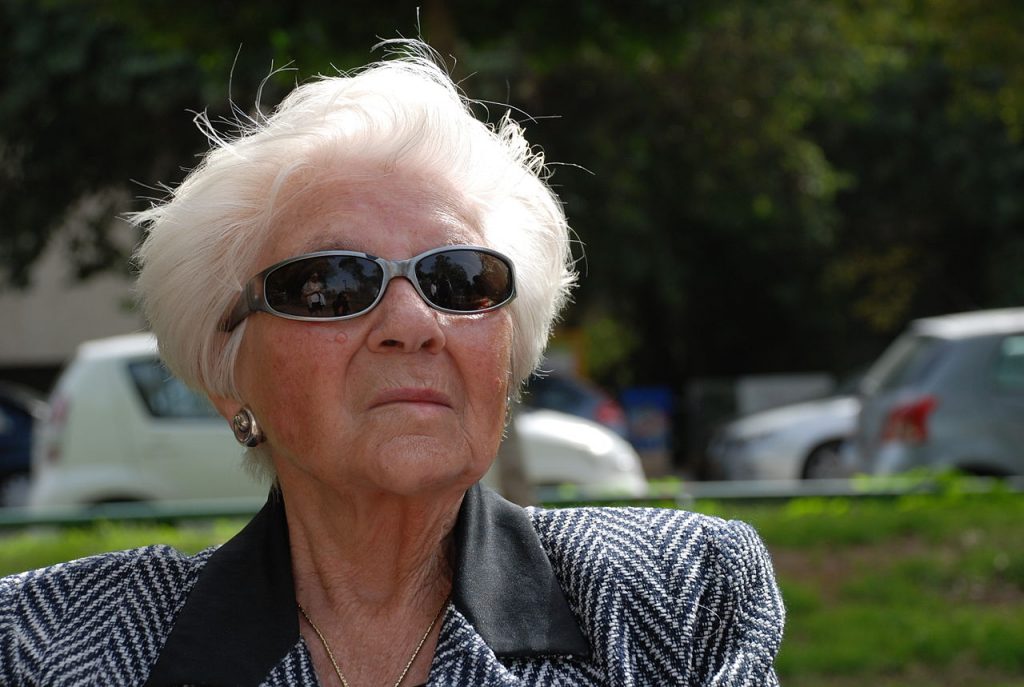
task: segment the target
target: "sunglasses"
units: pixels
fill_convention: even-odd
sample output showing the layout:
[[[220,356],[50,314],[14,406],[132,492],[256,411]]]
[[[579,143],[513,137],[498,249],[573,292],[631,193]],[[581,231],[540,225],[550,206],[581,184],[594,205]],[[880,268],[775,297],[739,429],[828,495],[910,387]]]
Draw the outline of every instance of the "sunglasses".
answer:
[[[368,313],[380,302],[389,282],[396,277],[403,277],[409,280],[423,300],[434,309],[450,314],[470,314],[487,312],[504,306],[515,297],[514,268],[509,258],[493,250],[472,246],[449,246],[430,250],[409,259],[393,261],[364,253],[340,250],[322,251],[297,256],[272,265],[248,281],[231,312],[222,323],[222,331],[230,332],[252,313],[260,311],[288,319],[306,321],[332,321],[349,319]]]

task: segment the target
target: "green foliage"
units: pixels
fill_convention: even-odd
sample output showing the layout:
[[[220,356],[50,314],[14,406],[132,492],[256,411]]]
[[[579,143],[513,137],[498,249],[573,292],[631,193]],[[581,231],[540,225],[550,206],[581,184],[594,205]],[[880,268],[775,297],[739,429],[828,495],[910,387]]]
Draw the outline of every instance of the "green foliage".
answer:
[[[656,383],[679,389],[693,377],[815,369],[842,371],[865,363],[910,317],[960,309],[1017,304],[1024,298],[1024,199],[1024,41],[1024,7],[1008,0],[981,5],[950,0],[830,0],[679,2],[640,0],[615,7],[595,2],[519,3],[511,14],[495,1],[438,0],[403,14],[381,4],[304,6],[260,0],[226,10],[222,3],[110,0],[11,0],[0,4],[0,215],[0,280],[24,284],[33,261],[59,229],[69,235],[79,275],[125,264],[125,250],[109,235],[110,217],[148,186],[176,182],[204,143],[189,122],[188,110],[208,109],[214,117],[230,114],[229,101],[250,112],[262,83],[262,108],[269,109],[295,81],[364,63],[378,37],[421,34],[436,45],[470,95],[490,101],[479,113],[493,120],[510,104],[537,118],[524,120],[530,136],[556,165],[553,181],[586,248],[587,272],[567,324],[586,328],[596,375],[611,386]]]
[[[817,308],[816,268],[830,245],[834,222],[830,199],[845,182],[802,130],[817,94],[811,86],[840,63],[809,58],[816,50],[829,50],[831,28],[812,3],[791,3],[786,6],[724,2],[701,23],[666,24],[657,49],[619,54],[614,49],[570,51],[537,78],[527,109],[561,114],[559,119],[531,125],[531,133],[554,159],[575,161],[594,174],[559,169],[556,177],[588,255],[589,278],[582,282],[580,301],[604,303],[615,317],[623,319],[640,342],[628,362],[639,382],[652,380],[678,387],[687,375],[729,372],[741,357],[748,369],[782,365],[789,348],[773,340],[775,334],[821,336],[817,323],[794,316]],[[744,314],[740,320],[722,316],[732,308]],[[785,261],[787,279],[778,279],[780,259]],[[751,331],[758,331],[759,346],[750,346]]]
[[[176,124],[195,83],[189,61],[180,54],[156,54],[143,49],[130,35],[82,10],[59,9],[24,0],[0,3],[0,82],[5,83],[0,103],[0,215],[5,219],[0,249],[0,281],[26,282],[29,268],[59,226],[73,214],[79,222],[68,225],[74,266],[81,277],[115,265],[127,270],[125,254],[111,236],[111,218],[122,206],[128,180],[150,178],[158,150],[142,156],[139,149],[155,140],[176,141],[183,126]]]
[[[585,341],[583,358],[588,375],[614,381],[616,387],[629,386],[633,381],[630,372],[628,361],[639,344],[637,335],[620,320],[606,315],[587,318],[583,326]]]

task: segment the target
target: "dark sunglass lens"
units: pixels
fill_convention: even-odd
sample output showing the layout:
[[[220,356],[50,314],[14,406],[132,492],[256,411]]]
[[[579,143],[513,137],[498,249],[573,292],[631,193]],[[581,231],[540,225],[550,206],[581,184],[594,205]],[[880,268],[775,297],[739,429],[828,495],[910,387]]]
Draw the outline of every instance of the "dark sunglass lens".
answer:
[[[276,311],[282,314],[305,317],[335,317],[356,314],[368,308],[377,297],[383,277],[381,267],[369,259],[352,256],[319,256],[297,260],[277,268],[267,276],[265,292],[267,303]]]
[[[484,252],[468,250],[454,250],[433,254],[419,261],[416,265],[417,279],[426,297],[435,305],[445,309],[463,312],[479,311],[502,304],[511,297],[513,287],[511,269],[501,258]]]

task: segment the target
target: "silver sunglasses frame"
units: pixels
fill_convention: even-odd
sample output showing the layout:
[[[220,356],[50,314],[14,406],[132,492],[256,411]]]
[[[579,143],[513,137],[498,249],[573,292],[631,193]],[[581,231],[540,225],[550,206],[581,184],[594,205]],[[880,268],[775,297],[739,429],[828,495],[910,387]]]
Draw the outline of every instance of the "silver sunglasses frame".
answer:
[[[247,317],[256,312],[263,312],[285,319],[314,322],[331,322],[356,318],[371,312],[380,303],[392,279],[399,277],[406,278],[429,307],[440,312],[459,315],[471,315],[489,312],[505,306],[516,297],[516,278],[514,262],[505,255],[487,247],[468,245],[453,245],[438,247],[404,260],[390,260],[366,253],[346,250],[325,250],[295,256],[269,266],[252,277],[243,288],[229,314],[222,320],[221,331],[231,332]],[[381,266],[383,273],[383,283],[374,301],[366,308],[357,313],[330,317],[315,317],[287,314],[273,309],[266,299],[266,280],[277,269],[299,261],[319,257],[354,257],[367,259]],[[431,302],[416,279],[415,266],[419,261],[439,253],[463,251],[478,252],[494,256],[506,264],[510,270],[511,290],[508,298],[498,304],[477,310],[467,311],[443,308]]]

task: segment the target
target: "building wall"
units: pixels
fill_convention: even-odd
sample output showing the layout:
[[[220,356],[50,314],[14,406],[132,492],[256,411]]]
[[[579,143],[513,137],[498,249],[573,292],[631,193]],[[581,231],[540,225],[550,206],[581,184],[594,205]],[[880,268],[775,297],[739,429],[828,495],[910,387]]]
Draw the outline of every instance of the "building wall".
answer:
[[[30,288],[26,290],[3,289],[0,293],[0,378],[39,387],[46,387],[63,364],[74,352],[79,343],[91,339],[143,330],[145,326],[143,318],[133,307],[131,280],[126,276],[107,274],[76,283],[68,268],[62,246],[57,244],[48,249],[34,269]]]

